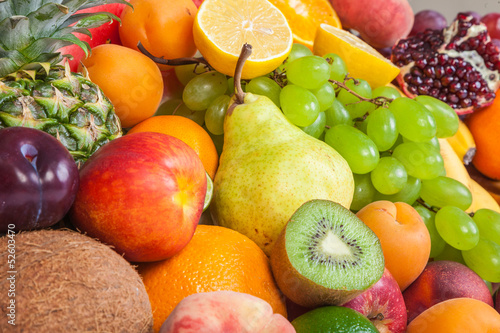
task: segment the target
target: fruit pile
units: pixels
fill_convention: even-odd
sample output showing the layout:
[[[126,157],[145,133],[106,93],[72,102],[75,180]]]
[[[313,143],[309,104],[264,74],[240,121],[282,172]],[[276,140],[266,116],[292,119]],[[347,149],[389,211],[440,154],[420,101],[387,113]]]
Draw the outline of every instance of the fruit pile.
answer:
[[[460,12],[451,23],[433,9],[414,13],[406,0],[398,0],[386,5],[362,0],[101,0],[16,2],[0,0],[0,279],[2,332],[116,331],[121,332],[431,332],[500,332],[500,147],[497,142],[500,117],[500,13]]]

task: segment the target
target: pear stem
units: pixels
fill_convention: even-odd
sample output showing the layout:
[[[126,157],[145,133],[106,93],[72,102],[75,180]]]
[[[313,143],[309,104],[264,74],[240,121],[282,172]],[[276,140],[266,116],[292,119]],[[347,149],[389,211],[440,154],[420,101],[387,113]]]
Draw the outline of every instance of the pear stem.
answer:
[[[140,40],[137,45],[137,46],[141,53],[142,53],[148,57],[156,63],[165,65],[176,66],[192,64],[202,64],[210,68],[210,66],[206,60],[202,57],[187,57],[171,59],[165,59],[162,57],[157,57],[152,55],[142,44]]]
[[[236,66],[234,78],[234,85],[235,97],[238,104],[244,104],[244,98],[245,94],[242,89],[241,84],[241,77],[244,64],[250,56],[252,52],[252,46],[247,43],[243,44]]]

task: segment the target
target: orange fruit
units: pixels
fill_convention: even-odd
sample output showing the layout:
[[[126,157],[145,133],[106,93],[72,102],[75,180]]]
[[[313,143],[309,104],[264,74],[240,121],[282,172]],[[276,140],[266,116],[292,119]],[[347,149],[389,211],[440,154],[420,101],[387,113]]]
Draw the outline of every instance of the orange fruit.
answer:
[[[461,333],[465,332],[470,333],[496,333],[500,332],[500,314],[491,306],[481,301],[470,298],[454,298],[438,303],[427,309],[410,322],[407,328],[407,333]]]
[[[371,46],[367,43],[348,31],[338,28],[334,26],[322,23],[318,29],[314,40],[313,51],[316,55],[323,56],[329,53],[334,53],[340,56],[346,64],[350,76],[356,78],[362,79],[367,81],[373,89],[386,85],[392,81],[399,74],[400,69]]]
[[[288,55],[291,49],[293,41],[291,30],[283,14],[267,0],[242,1],[238,0],[205,0],[198,9],[193,28],[193,35],[195,44],[202,55],[215,70],[230,76],[234,76],[237,61],[244,43],[252,45],[252,53],[246,61],[242,71],[242,79],[249,79],[269,73],[278,67]]]
[[[163,261],[144,263],[139,264],[138,269],[143,279],[152,307],[154,319],[154,328],[157,332],[165,320],[178,303],[186,297],[195,293],[226,290],[247,293],[267,301],[272,307],[275,313],[279,313],[286,317],[286,306],[282,295],[277,286],[273,277],[268,257],[264,253],[254,242],[247,237],[233,230],[219,226],[207,225],[198,225],[193,237],[186,247],[173,257]]]
[[[294,43],[300,43],[307,46],[312,50],[313,44],[317,29],[322,22],[338,28],[342,28],[340,19],[328,0],[268,0],[272,3],[284,14],[292,31]]]
[[[181,140],[187,144],[197,153],[210,177],[214,179],[216,171],[218,167],[219,157],[215,146],[208,132],[191,119],[182,116],[172,115],[161,115],[148,118],[130,129],[127,134],[138,132],[157,132],[173,136]]]
[[[500,146],[498,143],[500,140],[500,133],[499,129],[500,119],[500,90],[496,92],[496,97],[491,105],[482,109],[477,110],[466,118],[466,123],[474,139],[476,146],[476,152],[472,162],[476,169],[486,176],[496,180],[500,180]]]

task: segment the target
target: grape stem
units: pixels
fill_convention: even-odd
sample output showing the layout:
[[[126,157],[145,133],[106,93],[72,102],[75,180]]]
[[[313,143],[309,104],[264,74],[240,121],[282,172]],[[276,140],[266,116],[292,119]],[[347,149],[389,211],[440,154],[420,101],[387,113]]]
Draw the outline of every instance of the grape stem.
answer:
[[[427,204],[422,198],[420,198],[416,200],[416,201],[425,208],[430,211],[436,213],[438,212],[440,208],[436,207],[432,207]],[[474,216],[474,212],[472,212],[470,213],[467,214],[472,217]]]
[[[333,83],[342,88],[346,90],[353,95],[360,99],[361,100],[348,104],[353,104],[360,103],[364,101],[372,103],[380,107],[386,107],[394,100],[383,96],[381,96],[374,98],[365,98],[349,88],[346,84],[349,80],[353,81],[355,85],[359,85],[359,81],[354,78],[350,77],[346,75],[346,76],[343,82],[338,81],[330,78],[329,82]]]
[[[142,44],[140,40],[137,45],[139,51],[158,64],[173,66],[187,65],[192,64],[202,64],[210,68],[211,67],[204,57],[186,57],[171,59],[165,59],[162,57],[157,57],[152,55]]]

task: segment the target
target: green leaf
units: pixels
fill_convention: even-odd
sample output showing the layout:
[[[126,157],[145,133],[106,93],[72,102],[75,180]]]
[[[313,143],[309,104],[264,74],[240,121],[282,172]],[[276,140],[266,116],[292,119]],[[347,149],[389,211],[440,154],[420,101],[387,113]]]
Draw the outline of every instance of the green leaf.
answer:
[[[29,19],[24,16],[15,16],[14,15],[15,19],[7,18],[0,22],[0,43],[4,49],[12,50],[16,49],[21,50],[32,42],[33,38],[30,37],[30,32]]]

